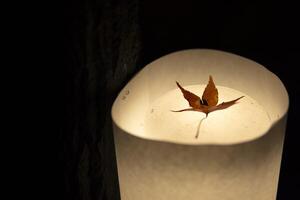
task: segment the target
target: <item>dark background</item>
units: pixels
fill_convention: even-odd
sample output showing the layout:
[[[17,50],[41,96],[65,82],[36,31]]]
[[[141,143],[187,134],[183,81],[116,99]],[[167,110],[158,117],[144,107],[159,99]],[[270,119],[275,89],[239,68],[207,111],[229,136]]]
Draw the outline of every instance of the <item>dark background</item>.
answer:
[[[276,74],[286,86],[290,99],[290,104],[277,199],[298,199],[299,180],[298,147],[299,139],[298,132],[294,130],[298,121],[296,113],[300,112],[299,105],[299,83],[298,72],[300,52],[299,47],[299,30],[298,32],[299,16],[297,6],[287,2],[276,3],[272,1],[263,1],[259,3],[234,1],[175,1],[167,0],[163,1],[113,0],[77,0],[66,2],[64,6],[64,63],[65,67],[63,92],[64,91],[62,130],[59,140],[62,148],[59,158],[63,163],[63,179],[64,199],[120,199],[110,115],[110,109],[114,99],[120,90],[132,76],[146,64],[164,55],[178,50],[194,48],[208,48],[228,51],[251,59],[263,65]]]

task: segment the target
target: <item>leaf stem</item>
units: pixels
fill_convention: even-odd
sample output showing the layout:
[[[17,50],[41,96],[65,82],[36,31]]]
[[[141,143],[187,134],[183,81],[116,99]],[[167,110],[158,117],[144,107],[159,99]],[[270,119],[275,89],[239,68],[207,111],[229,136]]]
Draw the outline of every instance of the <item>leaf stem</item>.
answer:
[[[199,135],[200,131],[200,127],[203,121],[203,120],[207,118],[207,114],[206,117],[202,118],[199,123],[197,129],[197,131],[195,137],[197,139]]]

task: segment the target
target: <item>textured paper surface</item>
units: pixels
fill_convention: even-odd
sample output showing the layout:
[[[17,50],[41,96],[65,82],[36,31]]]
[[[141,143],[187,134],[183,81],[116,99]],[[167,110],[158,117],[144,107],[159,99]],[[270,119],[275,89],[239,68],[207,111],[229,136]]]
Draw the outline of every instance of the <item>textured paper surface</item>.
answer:
[[[208,200],[251,200],[255,199],[272,200],[276,200],[276,195],[280,164],[282,149],[283,136],[285,123],[281,122],[272,128],[270,132],[261,138],[252,142],[237,145],[221,146],[216,145],[200,146],[190,146],[145,140],[128,134],[115,127],[115,135],[118,170],[121,195],[122,200],[166,200],[170,199],[177,200],[197,200],[201,199]]]
[[[281,81],[272,73],[259,64],[239,56],[223,52],[210,50],[187,50],[165,56],[149,64],[130,81],[120,93],[113,105],[112,114],[114,125],[114,133],[120,188],[122,200],[160,200],[179,199],[230,200],[252,199],[267,200],[274,200],[276,196],[288,104],[288,95]],[[209,75],[213,76],[217,86],[223,86],[245,94],[261,107],[261,115],[265,110],[267,118],[261,118],[258,123],[265,121],[265,127],[257,130],[258,126],[246,121],[245,117],[241,117],[239,121],[235,121],[231,126],[249,125],[248,130],[253,129],[253,136],[249,131],[247,139],[241,128],[239,133],[232,133],[227,126],[221,125],[222,129],[215,128],[214,132],[209,131],[210,126],[204,127],[206,139],[200,140],[200,134],[198,140],[173,140],[169,137],[153,137],[163,132],[146,132],[145,120],[155,102],[169,92],[178,88],[174,84],[176,80],[188,87],[199,84],[206,84]],[[209,114],[211,118],[221,116],[221,112],[236,112],[243,101],[241,98],[240,103],[224,110]],[[156,122],[158,127],[167,126],[164,122],[166,117]],[[187,133],[186,137],[193,136],[195,132],[193,127],[187,127],[192,133]],[[253,113],[253,120],[256,116],[251,107],[246,112]],[[174,122],[169,128],[180,125]],[[178,126],[174,132],[185,128]],[[182,104],[175,99],[175,104]],[[232,138],[226,138],[226,133]],[[207,121],[211,124],[215,121]],[[175,113],[180,115],[184,113]]]

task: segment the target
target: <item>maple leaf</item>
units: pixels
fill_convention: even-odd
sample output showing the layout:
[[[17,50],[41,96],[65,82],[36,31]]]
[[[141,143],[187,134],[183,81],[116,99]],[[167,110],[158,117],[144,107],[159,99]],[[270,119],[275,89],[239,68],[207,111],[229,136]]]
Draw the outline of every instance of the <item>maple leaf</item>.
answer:
[[[171,112],[195,111],[202,112],[206,114],[206,118],[207,117],[209,113],[214,111],[219,110],[225,109],[233,105],[240,99],[244,97],[245,96],[242,96],[238,98],[231,101],[225,102],[222,103],[217,105],[218,101],[218,91],[214,83],[212,76],[209,76],[209,81],[203,93],[202,98],[202,99],[198,96],[186,90],[176,81],[177,86],[178,86],[183,94],[184,97],[188,102],[191,107],[192,108],[190,108],[174,111]]]

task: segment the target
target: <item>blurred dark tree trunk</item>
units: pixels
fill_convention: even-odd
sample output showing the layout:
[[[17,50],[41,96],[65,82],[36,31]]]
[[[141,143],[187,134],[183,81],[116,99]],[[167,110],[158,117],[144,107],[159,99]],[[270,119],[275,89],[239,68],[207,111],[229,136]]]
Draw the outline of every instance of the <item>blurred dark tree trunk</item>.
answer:
[[[78,0],[65,3],[65,40],[64,49],[66,53],[65,62],[66,69],[65,92],[64,128],[62,138],[63,150],[61,157],[64,163],[64,175],[65,199],[108,200],[120,199],[116,162],[110,112],[113,101],[120,90],[132,75],[135,72],[141,46],[138,22],[138,0],[90,0],[82,1]]]

